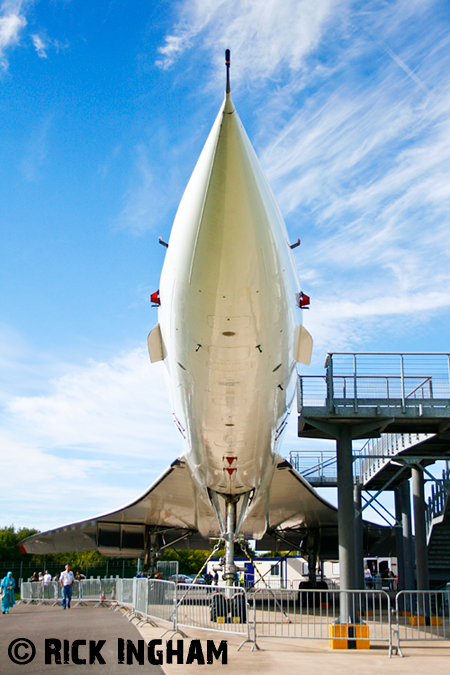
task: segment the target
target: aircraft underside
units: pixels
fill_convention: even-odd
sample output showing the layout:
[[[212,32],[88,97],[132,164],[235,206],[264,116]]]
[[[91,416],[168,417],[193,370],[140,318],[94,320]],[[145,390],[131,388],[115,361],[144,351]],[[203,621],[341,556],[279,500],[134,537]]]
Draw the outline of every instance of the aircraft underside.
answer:
[[[170,236],[159,289],[152,297],[159,306],[158,323],[148,337],[151,362],[164,361],[168,372],[174,420],[185,448],[184,453],[140,499],[118,511],[32,537],[22,543],[27,553],[94,548],[112,555],[147,555],[161,544],[162,533],[181,532],[180,538],[196,536],[223,539],[226,548],[225,577],[230,585],[234,577],[234,545],[239,535],[260,540],[267,533],[294,527],[310,530],[336,526],[336,513],[279,455],[279,448],[295,393],[296,362],[309,363],[313,341],[302,325],[302,294],[284,222],[256,156],[235,109],[227,86],[225,99],[182,198]]]

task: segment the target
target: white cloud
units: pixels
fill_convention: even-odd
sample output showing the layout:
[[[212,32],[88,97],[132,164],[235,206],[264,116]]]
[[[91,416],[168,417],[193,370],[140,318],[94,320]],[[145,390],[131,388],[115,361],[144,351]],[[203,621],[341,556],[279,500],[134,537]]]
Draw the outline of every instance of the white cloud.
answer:
[[[117,221],[121,227],[126,227],[137,233],[141,233],[149,228],[153,225],[156,215],[154,187],[155,179],[154,172],[150,163],[146,146],[142,143],[135,148],[134,166],[133,166],[128,186],[124,196],[124,205]]]
[[[33,44],[39,57],[42,58],[47,58],[47,44],[39,35],[35,34],[31,36]]]
[[[358,349],[360,341],[366,341],[376,323],[378,333],[387,328],[386,337],[394,331],[433,321],[441,310],[450,309],[450,241],[448,237],[450,199],[450,91],[444,80],[448,65],[448,37],[437,24],[418,43],[408,40],[396,59],[375,41],[358,39],[358,61],[354,62],[354,41],[340,52],[340,66],[331,80],[316,82],[316,86],[299,106],[295,93],[298,82],[287,88],[293,99],[286,105],[286,91],[269,103],[270,121],[274,130],[269,138],[261,132],[258,136],[260,157],[288,223],[296,223],[292,236],[300,236],[306,243],[297,255],[304,290],[312,296],[312,310],[308,319],[323,348]],[[370,63],[373,70],[370,77],[361,77],[361,69]],[[265,111],[257,120],[261,130],[266,122]]]
[[[19,42],[21,30],[26,26],[27,22],[23,11],[28,3],[21,0],[4,0],[0,5],[0,67],[5,70],[8,66],[8,61],[6,57],[7,50]]]
[[[144,349],[137,349],[104,363],[91,361],[85,366],[66,366],[64,374],[51,381],[42,380],[40,395],[4,397],[0,442],[3,449],[3,470],[7,473],[13,472],[21,478],[2,489],[2,515],[5,523],[34,527],[52,527],[117,508],[136,497],[151,484],[164,469],[183,451],[181,440],[174,426],[165,387],[163,364],[151,364]],[[47,516],[41,516],[41,506],[47,506]]]
[[[123,206],[116,219],[115,226],[128,229],[136,235],[140,235],[152,229],[156,226],[160,227],[165,218],[167,211],[175,206],[174,199],[181,198],[182,190],[179,184],[178,169],[176,163],[178,159],[177,148],[167,149],[160,140],[165,133],[151,129],[146,138],[132,148],[131,163],[127,185],[122,198]],[[162,162],[155,164],[155,157],[161,156],[163,152],[167,153],[164,159],[169,166],[163,168]],[[175,164],[175,168],[170,165],[170,160]],[[106,171],[108,165],[104,165]]]
[[[305,56],[317,46],[327,24],[338,12],[342,14],[349,3],[343,0],[267,0],[262,7],[260,0],[188,0],[180,5],[178,21],[172,33],[166,36],[165,43],[159,50],[161,57],[156,64],[165,69],[170,68],[188,50],[194,46],[215,55],[214,60],[220,59],[222,63],[225,48],[232,49],[233,69],[232,79],[260,80],[276,77],[282,66],[295,70],[300,67]],[[223,68],[218,71],[223,74]]]
[[[16,397],[8,402],[6,410],[32,438],[39,437],[49,447],[70,447],[82,449],[96,445],[96,452],[111,456],[121,457],[130,440],[129,435],[132,428],[133,443],[131,453],[135,458],[148,456],[149,444],[156,449],[165,438],[167,426],[167,419],[171,420],[167,397],[164,393],[164,375],[161,363],[152,368],[144,351],[140,349],[119,356],[109,363],[90,362],[84,367],[73,367],[64,375],[51,382],[50,391],[40,396]]]

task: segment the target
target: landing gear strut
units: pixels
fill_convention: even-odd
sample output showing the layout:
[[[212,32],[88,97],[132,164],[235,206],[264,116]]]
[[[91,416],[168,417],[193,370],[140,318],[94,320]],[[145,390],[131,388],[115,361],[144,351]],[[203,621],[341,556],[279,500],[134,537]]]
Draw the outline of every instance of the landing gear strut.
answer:
[[[225,560],[223,577],[227,586],[233,586],[234,584],[236,573],[236,567],[234,561],[234,544],[236,536],[236,521],[237,503],[240,497],[230,497],[232,496],[226,498],[226,531],[224,535],[225,545]]]
[[[158,534],[152,533],[148,533],[146,554],[144,560],[144,566],[148,567],[148,572],[151,578],[155,577],[157,570],[157,560],[159,556],[159,550],[160,550]]]

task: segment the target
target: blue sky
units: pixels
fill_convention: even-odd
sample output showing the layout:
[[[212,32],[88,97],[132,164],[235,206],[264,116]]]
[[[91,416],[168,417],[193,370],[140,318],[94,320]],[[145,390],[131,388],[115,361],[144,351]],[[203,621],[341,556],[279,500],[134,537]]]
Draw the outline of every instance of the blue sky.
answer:
[[[168,238],[175,211],[224,95],[224,48],[232,49],[232,96],[277,198],[292,240],[303,239],[296,255],[303,287],[313,301],[305,322],[316,341],[311,373],[321,373],[326,350],[447,351],[450,322],[449,206],[450,198],[450,15],[448,1],[396,0],[385,2],[334,0],[182,0],[178,2],[131,0],[89,3],[77,0],[0,0],[0,285],[0,438],[3,474],[2,523],[47,528],[115,508],[140,494],[181,451],[169,408],[161,363],[150,366],[144,341],[157,319],[148,295],[158,288],[164,253],[156,238]],[[324,446],[296,438],[293,424],[285,441],[285,451]]]

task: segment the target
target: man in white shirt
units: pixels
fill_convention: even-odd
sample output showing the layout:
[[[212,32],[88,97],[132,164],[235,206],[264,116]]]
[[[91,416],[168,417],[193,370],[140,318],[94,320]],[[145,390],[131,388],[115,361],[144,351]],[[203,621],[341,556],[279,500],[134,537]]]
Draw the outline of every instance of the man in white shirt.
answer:
[[[73,573],[70,568],[70,564],[66,564],[65,570],[60,573],[60,583],[62,587],[62,606],[65,611],[66,607],[70,608],[70,603],[72,595],[72,588],[74,581],[74,577]]]
[[[44,575],[43,576],[43,582],[46,587],[52,579],[51,575],[49,574],[48,570],[46,570]]]

